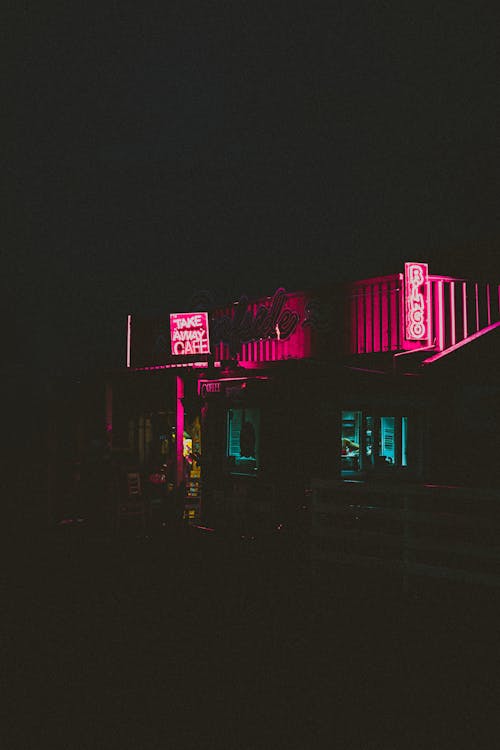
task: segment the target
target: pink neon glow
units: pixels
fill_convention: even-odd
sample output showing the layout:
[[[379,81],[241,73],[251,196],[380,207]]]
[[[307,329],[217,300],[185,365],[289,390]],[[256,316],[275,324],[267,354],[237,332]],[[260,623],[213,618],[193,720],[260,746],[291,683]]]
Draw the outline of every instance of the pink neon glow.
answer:
[[[126,367],[130,369],[131,359],[131,317],[130,313],[127,317],[127,337],[126,360]]]
[[[451,341],[451,345],[454,345],[456,342],[456,324],[455,301],[455,286],[454,282],[450,282],[450,319]]]
[[[394,292],[390,294],[390,311],[391,319],[393,322],[394,339],[392,342],[392,348],[400,348],[398,321],[398,292],[399,286],[396,281],[391,292]],[[399,282],[399,276],[398,279]]]
[[[321,294],[318,298],[306,292],[287,293],[281,288],[271,297],[249,302],[243,296],[238,303],[214,311],[211,315],[210,330],[214,351],[214,361],[178,362],[131,368],[131,343],[132,315],[127,319],[127,367],[135,371],[154,371],[179,367],[206,369],[210,366],[223,368],[225,360],[233,360],[241,369],[258,369],[265,362],[314,357],[319,359],[328,358],[329,352],[343,349],[344,343],[352,354],[383,352],[425,351],[428,347],[447,352],[463,339],[467,339],[479,326],[500,319],[500,287],[479,284],[456,277],[429,275],[426,263],[406,263],[404,273],[358,281],[343,287],[345,295],[344,319],[332,315],[333,310],[342,311]],[[174,359],[189,349],[208,347],[208,327],[206,339],[195,331],[201,313],[180,313],[171,318],[192,318],[186,323],[173,323],[171,329],[176,335]],[[340,331],[348,324],[346,339],[335,338],[335,326]]]
[[[365,348],[367,352],[374,352],[373,341],[372,315],[373,303],[373,299],[374,287],[370,287],[369,292],[365,297],[364,322],[365,344]]]
[[[468,335],[468,330],[467,307],[467,286],[465,281],[462,286],[462,295],[463,317],[463,338],[466,339]]]
[[[421,341],[428,338],[429,313],[428,294],[429,281],[428,276],[428,264],[424,263],[419,263],[409,262],[405,264],[405,339],[412,341]]]
[[[402,297],[403,281],[403,274],[395,274],[391,276],[379,277],[350,284],[347,291],[348,296],[346,309],[350,323],[349,332],[348,350],[354,354],[395,351],[401,348],[409,349],[417,347],[418,343],[407,342],[404,338],[404,309]]]
[[[221,392],[220,386],[223,384],[246,381],[242,383],[244,387],[249,379],[248,377],[226,377],[228,378],[206,379],[198,379],[198,395],[212,394]],[[251,376],[251,380],[267,381],[269,376]]]
[[[247,376],[242,376],[238,377],[217,378],[216,380],[199,380],[200,383],[222,382],[245,381],[249,380]],[[253,379],[260,380],[269,380],[268,376],[253,376]]]
[[[183,402],[184,392],[184,383],[181,376],[176,376],[176,484],[178,488],[183,481],[184,475],[184,458],[183,454],[184,442],[184,406]]]
[[[381,326],[380,319],[381,315],[380,304],[380,289],[378,284],[373,289],[372,296],[373,308],[372,327],[373,334],[372,339],[372,351],[381,351]]]
[[[472,313],[475,319],[471,328],[471,314],[470,301],[466,298],[476,290],[475,283],[448,276],[428,274],[426,287],[420,290],[424,298],[424,307],[427,311],[426,332],[424,339],[410,340],[406,337],[406,295],[402,293],[404,274],[355,282],[348,287],[346,309],[350,323],[348,349],[354,355],[374,352],[423,351],[430,349],[442,350],[457,343],[475,331],[477,325],[490,324],[499,317],[496,311],[496,295],[494,310],[488,284],[484,289],[479,284],[476,302],[476,313]],[[485,322],[480,319],[482,302],[480,294],[484,296],[485,310]]]
[[[203,369],[208,367],[208,362],[200,361],[199,362],[177,363],[173,363],[162,365],[147,366],[143,367],[131,368],[134,372],[148,371],[152,371],[168,369],[179,368],[199,368]]]
[[[443,281],[439,279],[437,286],[438,295],[437,296],[437,334],[436,338],[437,342],[437,346],[440,350],[444,349],[445,322],[444,311],[444,290]]]
[[[360,353],[366,353],[365,330],[365,325],[364,304],[367,293],[367,288],[361,288],[359,294],[356,299],[356,309],[357,331],[357,351]]]
[[[176,313],[170,314],[171,350],[173,355],[210,354],[210,349],[208,319],[208,313],[204,312],[199,312],[195,313]]]
[[[390,295],[388,282],[381,284],[381,292],[380,296],[381,300],[382,324],[382,342],[381,351],[387,351],[390,349],[389,340],[390,321],[389,310],[389,299]]]
[[[478,283],[449,277],[431,275],[429,278],[432,295],[432,304],[431,308],[434,313],[435,323],[433,321],[433,340],[437,349],[446,350],[465,339],[469,340],[470,336],[490,325],[499,317],[491,305],[491,292],[489,284],[482,285]]]
[[[348,368],[347,369],[355,371],[370,373],[386,375],[388,371],[384,370],[380,370],[371,368],[365,368],[352,366],[348,366]]]
[[[310,327],[307,323],[309,314],[307,308],[310,298],[305,292],[287,293],[280,287],[272,297],[261,298],[247,303],[244,309],[240,302],[213,312],[212,323],[217,327],[224,318],[229,327],[234,324],[236,328],[235,334],[240,335],[240,329],[258,329],[257,320],[261,325],[265,315],[273,324],[262,338],[253,338],[249,340],[242,340],[235,354],[237,362],[245,368],[261,362],[289,359],[300,359],[312,356],[314,352],[313,334]],[[217,360],[226,360],[231,359],[230,347],[226,340],[215,343],[214,355]]]
[[[500,327],[500,320],[499,322],[494,323],[464,339],[452,346],[422,361],[422,365],[430,364],[435,361],[450,354],[486,334]]]
[[[393,361],[402,357],[406,356],[413,355],[417,352],[423,352],[428,351],[436,349],[433,343],[431,345],[415,349],[408,350],[400,352],[393,354]],[[412,373],[404,373],[407,374],[414,374]]]

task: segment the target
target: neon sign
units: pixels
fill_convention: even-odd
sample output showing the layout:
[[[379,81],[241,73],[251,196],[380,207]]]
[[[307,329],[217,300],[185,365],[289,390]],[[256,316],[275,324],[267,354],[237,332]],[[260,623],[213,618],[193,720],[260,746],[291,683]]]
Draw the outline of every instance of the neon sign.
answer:
[[[228,315],[212,319],[212,333],[216,343],[224,342],[229,344],[232,351],[236,352],[245,343],[269,338],[284,341],[288,340],[296,330],[299,322],[299,316],[296,312],[285,306],[287,301],[287,295],[284,288],[278,288],[274,294],[269,306],[261,305],[254,311],[249,307],[249,299],[245,296],[241,296],[232,316]]]
[[[406,340],[415,341],[419,341],[427,339],[429,335],[429,305],[428,292],[429,288],[428,271],[428,264],[410,262],[405,264],[405,336]]]
[[[208,319],[208,313],[204,312],[202,313],[175,313],[170,315],[171,351],[173,355],[210,354],[210,349]]]
[[[200,393],[204,398],[207,394],[220,393],[221,391],[221,381],[216,381],[212,382],[202,382]]]
[[[267,381],[269,376],[253,376],[250,381],[248,377],[225,378],[214,380],[208,380],[202,379],[198,381],[198,394],[204,399],[215,395],[228,397],[241,396],[242,392],[246,390],[249,382],[260,381]]]

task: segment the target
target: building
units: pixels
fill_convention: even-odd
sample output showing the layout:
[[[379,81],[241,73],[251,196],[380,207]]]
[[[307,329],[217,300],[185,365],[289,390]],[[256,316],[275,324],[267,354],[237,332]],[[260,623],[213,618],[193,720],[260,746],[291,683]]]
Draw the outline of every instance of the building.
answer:
[[[227,523],[271,525],[297,517],[312,479],[335,477],[347,480],[467,484],[475,486],[500,486],[497,428],[500,406],[499,348],[500,334],[500,285],[431,274],[426,263],[414,262],[392,275],[291,293],[279,288],[272,296],[254,300],[244,297],[224,308],[171,312],[162,320],[145,320],[129,316],[127,326],[127,361],[123,371],[108,374],[106,390],[106,428],[111,447],[129,453],[141,469],[154,497],[162,489],[164,501],[176,489],[184,494],[186,516],[192,521],[212,525]]]

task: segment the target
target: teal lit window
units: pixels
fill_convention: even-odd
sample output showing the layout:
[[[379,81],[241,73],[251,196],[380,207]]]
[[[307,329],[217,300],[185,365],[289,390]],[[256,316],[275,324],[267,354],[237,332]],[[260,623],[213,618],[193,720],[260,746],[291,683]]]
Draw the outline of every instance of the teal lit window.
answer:
[[[243,474],[255,474],[259,467],[260,414],[258,409],[246,408],[239,409],[229,409],[227,415],[227,456],[231,472]]]
[[[370,415],[360,411],[342,411],[341,438],[341,465],[342,473],[403,467],[408,466],[408,416],[396,416]]]

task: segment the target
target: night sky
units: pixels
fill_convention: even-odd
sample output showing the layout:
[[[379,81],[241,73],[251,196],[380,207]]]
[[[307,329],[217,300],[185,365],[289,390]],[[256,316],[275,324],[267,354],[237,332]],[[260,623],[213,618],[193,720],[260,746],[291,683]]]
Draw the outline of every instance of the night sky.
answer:
[[[34,366],[43,376],[124,364],[126,313],[161,314],[186,308],[192,294],[206,289],[221,303],[246,294],[268,295],[281,285],[290,290],[325,282],[400,271],[405,260],[429,260],[431,272],[500,279],[498,26],[500,13],[482,2],[442,3],[377,3],[306,3],[301,11],[292,3],[183,2],[105,3],[95,12],[90,4],[17,4],[5,23],[7,42],[7,136],[3,138],[4,170],[3,299],[7,326],[6,365]]]

